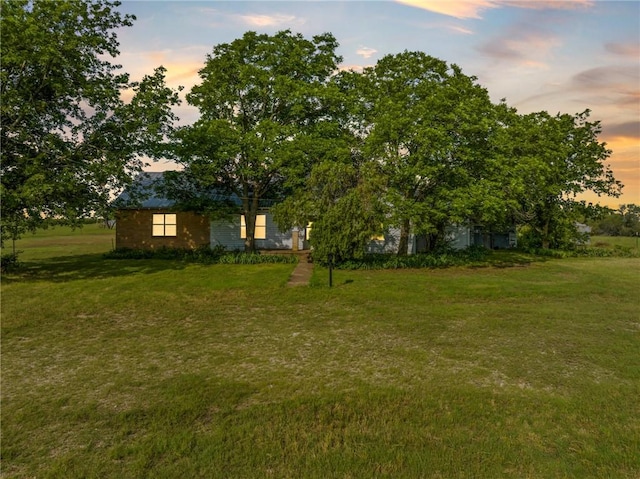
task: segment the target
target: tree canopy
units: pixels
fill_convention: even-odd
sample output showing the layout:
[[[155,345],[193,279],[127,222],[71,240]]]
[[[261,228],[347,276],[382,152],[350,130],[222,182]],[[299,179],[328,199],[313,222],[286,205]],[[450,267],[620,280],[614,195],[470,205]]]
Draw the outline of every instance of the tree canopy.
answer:
[[[331,34],[318,35],[309,40],[288,30],[271,35],[248,32],[240,39],[215,46],[199,73],[202,81],[187,96],[188,102],[200,110],[201,117],[196,123],[179,131],[176,158],[200,186],[206,189],[216,187],[237,195],[242,201],[241,211],[246,221],[246,250],[254,250],[255,218],[262,199],[281,199],[284,194],[304,182],[317,153],[317,143],[329,141],[336,136],[327,81],[341,59],[335,52],[338,43]]]
[[[432,249],[442,245],[447,225],[464,223],[482,224],[499,228],[516,224],[528,226],[543,247],[566,245],[582,206],[575,196],[585,191],[614,196],[618,195],[622,186],[614,177],[606,161],[611,152],[598,140],[599,122],[589,122],[589,111],[574,115],[562,114],[552,116],[545,112],[522,115],[502,101],[495,105],[473,76],[465,75],[459,67],[422,53],[406,51],[395,55],[387,55],[361,73],[349,72],[334,76],[331,81],[341,93],[342,108],[335,114],[347,146],[339,154],[318,162],[304,186],[276,208],[276,217],[282,226],[305,225],[305,220],[314,222],[311,243],[317,251],[356,255],[364,249],[371,237],[391,228],[400,230],[397,254],[407,254],[410,234],[426,238],[426,247]],[[358,225],[357,235],[349,225]]]
[[[491,170],[487,165],[493,160],[489,144],[493,123],[493,107],[486,91],[475,82],[475,78],[464,75],[459,67],[422,53],[406,51],[400,54],[384,56],[375,66],[364,70],[363,94],[370,106],[365,116],[370,132],[365,141],[365,155],[381,164],[387,187],[385,200],[392,206],[386,224],[401,228],[398,254],[407,254],[409,233],[430,235],[432,247],[442,235],[446,224],[467,219],[476,211],[477,192]]]
[[[495,105],[474,76],[465,75],[459,67],[418,51],[387,55],[362,72],[339,72],[338,42],[329,32],[309,39],[287,30],[271,35],[248,32],[241,38],[214,46],[199,73],[201,81],[187,94],[187,101],[201,111],[196,123],[174,130],[172,107],[179,103],[178,93],[165,85],[165,70],[160,67],[136,83],[111,60],[119,54],[115,29],[131,26],[135,17],[118,12],[119,2],[107,0],[63,2],[19,0],[4,3],[1,12],[1,163],[2,239],[16,237],[52,217],[73,221],[106,208],[113,194],[144,167],[144,158],[170,157],[185,167],[178,189],[187,177],[190,190],[174,196],[188,208],[212,212],[200,191],[239,197],[246,225],[245,250],[255,249],[255,221],[261,204],[279,205],[273,210],[281,227],[302,226],[313,220],[312,243],[318,252],[346,257],[362,254],[370,237],[392,228],[400,229],[399,254],[406,254],[410,235],[422,235],[431,249],[443,241],[445,228],[453,223],[525,224],[543,247],[558,246],[586,207],[575,196],[585,191],[617,197],[622,187],[606,162],[611,152],[598,140],[600,124],[589,120],[589,110],[574,115],[539,112],[522,115],[504,102]],[[125,91],[133,95],[130,102],[123,101]]]
[[[565,246],[575,230],[573,225],[582,209],[576,195],[585,191],[592,191],[599,195],[619,196],[623,185],[616,180],[610,167],[606,162],[612,152],[597,138],[601,131],[600,123],[589,121],[590,111],[586,111],[574,115],[558,113],[555,117],[544,111],[523,115],[514,115],[512,124],[508,126],[506,139],[512,160],[511,165],[517,173],[515,177],[520,186],[516,195],[518,205],[515,212],[519,223],[530,227],[536,242],[544,248]]]
[[[64,218],[70,221],[104,210],[111,198],[111,193],[131,181],[132,176],[143,168],[143,157],[161,156],[164,142],[175,117],[170,108],[178,103],[177,93],[165,86],[165,70],[161,67],[138,83],[131,82],[128,75],[109,60],[119,54],[115,29],[132,25],[136,17],[118,12],[119,3],[106,0],[62,2],[16,0],[4,3],[0,11],[2,68],[0,73],[1,113],[1,165],[2,239],[16,238],[23,232],[36,227],[48,218]],[[126,104],[122,98],[124,90],[133,90],[133,100]]]

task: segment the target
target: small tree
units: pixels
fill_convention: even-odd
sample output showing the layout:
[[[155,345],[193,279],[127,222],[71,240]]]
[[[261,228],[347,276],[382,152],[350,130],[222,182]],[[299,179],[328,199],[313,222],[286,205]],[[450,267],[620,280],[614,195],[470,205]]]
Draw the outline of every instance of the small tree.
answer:
[[[303,191],[294,197],[290,197],[274,208],[276,221],[284,228],[312,223],[310,238],[314,259],[327,263],[330,253],[337,262],[362,257],[373,236],[382,232],[385,214],[384,205],[381,201],[380,174],[374,169],[372,164],[363,164],[356,161],[331,161],[327,160],[315,166]]]

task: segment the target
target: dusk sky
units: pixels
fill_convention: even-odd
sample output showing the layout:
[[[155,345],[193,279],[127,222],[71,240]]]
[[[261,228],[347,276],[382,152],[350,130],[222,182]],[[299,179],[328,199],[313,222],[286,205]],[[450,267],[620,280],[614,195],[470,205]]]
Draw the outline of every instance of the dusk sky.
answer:
[[[137,80],[161,64],[168,69],[167,78],[170,87],[185,86],[185,92],[200,81],[197,73],[215,44],[231,42],[249,30],[271,34],[288,28],[307,37],[330,31],[340,43],[338,52],[343,58],[342,68],[360,69],[374,64],[385,55],[405,51],[421,51],[461,67],[465,74],[476,76],[495,102],[503,98],[522,113],[545,110],[551,113],[576,113],[588,109],[592,110],[591,120],[600,120],[604,130],[600,137],[613,152],[609,162],[616,177],[626,185],[620,198],[599,198],[586,194],[583,199],[614,207],[624,203],[640,203],[640,1],[562,1],[488,0],[456,1],[436,0],[285,2],[263,1],[197,1],[125,1],[119,10],[138,16],[134,26],[118,31],[121,55],[116,61]],[[184,125],[198,119],[198,112],[184,103],[176,112]],[[168,163],[155,163],[148,169],[156,171],[173,168]]]

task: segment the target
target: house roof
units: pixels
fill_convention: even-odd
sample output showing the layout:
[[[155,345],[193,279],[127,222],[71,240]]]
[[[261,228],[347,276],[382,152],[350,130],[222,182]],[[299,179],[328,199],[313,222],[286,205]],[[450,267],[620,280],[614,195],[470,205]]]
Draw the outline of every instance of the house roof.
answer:
[[[175,201],[167,198],[158,192],[158,187],[164,184],[164,172],[144,172],[137,176],[133,183],[127,188],[115,199],[114,204],[119,207],[126,208],[164,208],[174,206]]]
[[[120,194],[114,201],[114,205],[118,208],[126,209],[131,208],[153,209],[162,208],[170,208],[176,206],[177,202],[174,198],[167,198],[165,186],[165,172],[143,172],[135,179],[133,183]],[[210,189],[205,196],[207,201],[216,202],[224,202],[236,206],[242,206],[242,199],[235,194],[223,192],[217,189]],[[260,207],[263,208],[274,205],[274,201],[270,200],[260,199]],[[187,179],[184,183],[184,190],[190,190],[197,196],[194,187],[189,184]]]

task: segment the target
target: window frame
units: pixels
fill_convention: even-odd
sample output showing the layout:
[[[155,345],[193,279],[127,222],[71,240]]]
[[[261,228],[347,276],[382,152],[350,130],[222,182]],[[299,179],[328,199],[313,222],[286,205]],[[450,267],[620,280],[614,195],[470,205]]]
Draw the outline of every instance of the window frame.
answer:
[[[173,213],[152,213],[152,237],[177,237],[177,214]]]
[[[254,240],[267,240],[267,225],[266,214],[257,214],[256,217],[256,221],[254,233]],[[240,239],[246,239],[246,222],[245,215],[241,215],[240,230]]]

